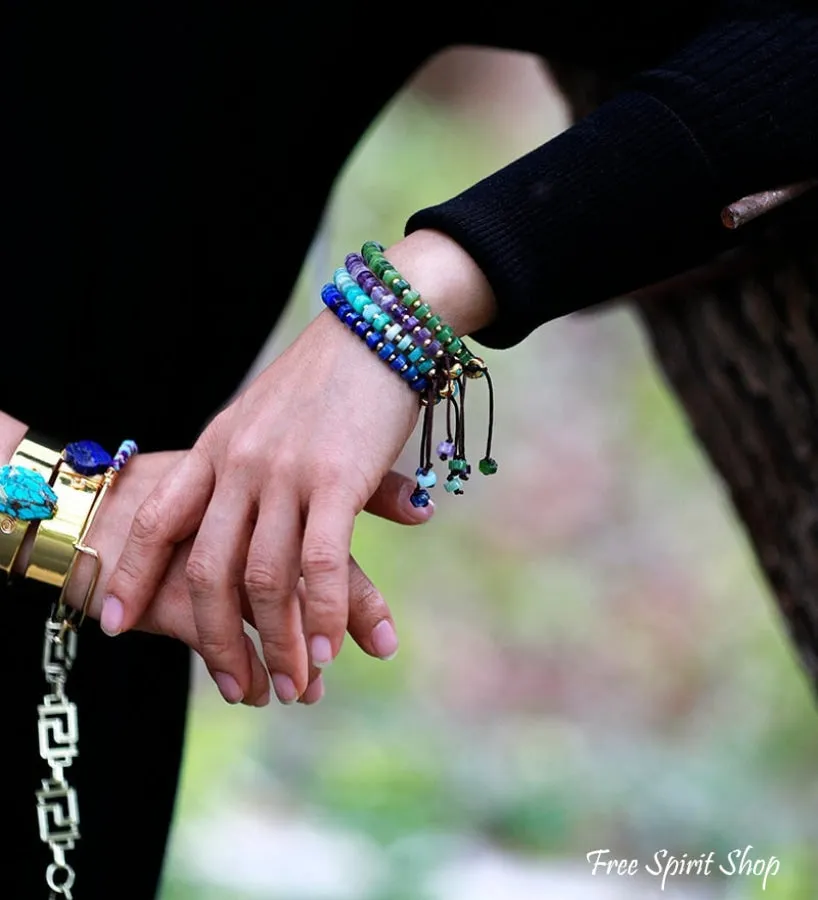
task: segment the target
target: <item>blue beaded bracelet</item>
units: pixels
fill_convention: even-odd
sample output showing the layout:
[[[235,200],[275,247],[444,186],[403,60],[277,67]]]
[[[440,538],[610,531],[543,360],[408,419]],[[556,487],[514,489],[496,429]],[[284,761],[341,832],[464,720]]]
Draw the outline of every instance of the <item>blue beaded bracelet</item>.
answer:
[[[392,341],[385,340],[385,336],[347,301],[334,283],[328,283],[322,288],[321,297],[326,306],[335,313],[339,320],[365,342],[367,346],[405,380],[410,388],[419,393],[428,389],[430,382],[423,372],[408,359]]]

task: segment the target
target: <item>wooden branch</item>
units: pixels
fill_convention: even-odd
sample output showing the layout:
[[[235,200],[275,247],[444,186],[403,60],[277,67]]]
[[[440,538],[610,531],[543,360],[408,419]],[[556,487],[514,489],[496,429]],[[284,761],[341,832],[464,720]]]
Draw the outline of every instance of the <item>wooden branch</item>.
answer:
[[[727,229],[735,230],[762,215],[780,207],[810,190],[818,186],[818,179],[813,179],[782,188],[749,195],[724,208],[721,213],[721,221]]]

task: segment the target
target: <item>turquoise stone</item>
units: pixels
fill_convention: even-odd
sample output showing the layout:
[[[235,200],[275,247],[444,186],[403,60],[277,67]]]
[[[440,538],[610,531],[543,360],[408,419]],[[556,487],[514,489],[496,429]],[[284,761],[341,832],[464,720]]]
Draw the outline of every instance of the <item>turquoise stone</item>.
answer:
[[[58,497],[40,474],[32,470],[17,466],[0,466],[0,514],[5,514],[19,520],[30,521],[51,519],[55,514]]]
[[[418,487],[423,488],[430,488],[434,487],[437,481],[436,473],[430,469],[427,473],[421,468],[416,469],[416,478]]]
[[[460,478],[456,476],[450,478],[444,483],[444,487],[446,491],[452,493],[457,492],[462,490],[462,484]]]

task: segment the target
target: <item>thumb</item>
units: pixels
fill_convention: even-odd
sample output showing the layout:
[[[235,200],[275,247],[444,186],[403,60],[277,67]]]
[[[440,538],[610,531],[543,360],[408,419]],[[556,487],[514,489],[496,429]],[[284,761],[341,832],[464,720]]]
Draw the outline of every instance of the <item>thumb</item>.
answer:
[[[416,507],[412,505],[410,498],[416,486],[415,480],[392,470],[386,474],[364,508],[370,514],[404,525],[417,525],[428,521],[434,513],[434,502],[430,500],[426,507]]]

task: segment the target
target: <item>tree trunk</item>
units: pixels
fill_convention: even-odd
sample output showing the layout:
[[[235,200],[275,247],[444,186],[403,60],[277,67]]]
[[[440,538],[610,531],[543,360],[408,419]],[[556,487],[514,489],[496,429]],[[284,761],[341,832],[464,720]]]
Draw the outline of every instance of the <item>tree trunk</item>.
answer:
[[[709,267],[647,290],[632,298],[646,327],[657,361],[685,410],[695,434],[725,482],[815,690],[818,691],[818,202],[814,191],[766,216],[764,233],[756,232],[741,250]],[[618,86],[595,73],[551,67],[576,116],[582,116],[612,94]]]

